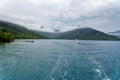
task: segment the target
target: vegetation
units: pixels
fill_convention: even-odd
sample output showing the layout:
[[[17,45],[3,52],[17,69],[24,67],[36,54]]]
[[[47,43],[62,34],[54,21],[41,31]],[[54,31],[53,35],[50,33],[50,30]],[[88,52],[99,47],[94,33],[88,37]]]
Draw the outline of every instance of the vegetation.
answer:
[[[75,39],[88,40],[120,40],[120,38],[106,34],[97,30],[89,28],[81,28],[79,29],[78,29],[66,32],[62,33],[58,38],[67,39]]]
[[[0,21],[0,29],[2,29],[0,33],[0,39],[1,39],[0,41],[4,40],[7,41],[7,40],[9,41],[13,41],[13,35],[15,39],[49,39],[47,38],[56,39],[74,39],[89,40],[120,40],[120,38],[110,35],[107,34],[94,29],[88,28],[81,28],[70,31],[64,32],[60,32],[62,33],[58,32],[57,33],[55,32],[56,33],[44,32],[37,31],[31,30],[26,29],[28,28],[22,27],[22,26],[7,22],[3,21]]]
[[[14,41],[14,37],[13,34],[12,34],[5,29],[0,29],[0,42],[10,42]]]
[[[78,28],[80,29],[70,30],[72,31],[63,32],[59,33],[61,32],[57,33],[53,33],[43,32],[39,32],[41,35],[46,36],[50,38],[57,39],[74,39],[89,40],[120,40],[120,38],[113,36],[107,34],[91,28]]]
[[[0,28],[6,29],[6,30],[14,35],[15,39],[46,39],[47,37],[42,36],[39,34],[35,33],[35,31],[29,30],[26,28],[19,25],[18,25],[11,23],[3,21],[0,21]]]

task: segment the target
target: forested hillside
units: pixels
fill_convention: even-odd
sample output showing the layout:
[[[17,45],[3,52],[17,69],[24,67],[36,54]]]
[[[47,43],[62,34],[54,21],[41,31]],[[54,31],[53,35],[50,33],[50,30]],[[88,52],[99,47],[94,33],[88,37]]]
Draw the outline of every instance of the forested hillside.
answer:
[[[0,29],[0,42],[10,42],[14,41],[14,35],[6,30],[7,29]]]
[[[19,25],[7,22],[3,21],[0,21],[0,27],[1,29],[5,29],[14,35],[15,39],[36,39],[34,38],[41,39],[46,39],[47,37],[42,36],[39,34],[38,34],[31,30],[29,30],[26,28]]]

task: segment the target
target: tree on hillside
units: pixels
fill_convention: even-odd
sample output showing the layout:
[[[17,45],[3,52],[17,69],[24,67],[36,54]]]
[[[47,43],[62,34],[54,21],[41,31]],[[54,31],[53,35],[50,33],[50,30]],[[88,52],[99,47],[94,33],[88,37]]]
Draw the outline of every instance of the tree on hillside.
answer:
[[[11,42],[15,39],[14,38],[13,34],[9,33],[6,29],[0,29],[0,42]]]

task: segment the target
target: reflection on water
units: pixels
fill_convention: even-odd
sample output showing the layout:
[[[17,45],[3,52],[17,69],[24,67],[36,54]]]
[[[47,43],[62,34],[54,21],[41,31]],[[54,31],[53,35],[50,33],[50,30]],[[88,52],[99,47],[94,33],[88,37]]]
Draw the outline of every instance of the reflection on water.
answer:
[[[119,80],[120,78],[120,51],[119,46],[120,48],[120,42],[108,41],[81,41],[81,44],[77,44],[73,42],[75,41],[69,40],[37,40],[33,43],[22,41],[17,40],[16,42],[4,44],[0,44],[0,80]]]

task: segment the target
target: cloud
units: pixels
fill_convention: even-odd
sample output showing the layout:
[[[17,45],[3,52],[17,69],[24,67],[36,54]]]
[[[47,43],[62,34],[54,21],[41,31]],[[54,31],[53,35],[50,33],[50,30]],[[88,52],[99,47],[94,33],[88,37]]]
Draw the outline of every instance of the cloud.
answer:
[[[63,31],[70,30],[78,27],[73,27],[72,25],[76,26],[79,25],[91,27],[105,32],[115,30],[120,29],[120,23],[118,22],[120,19],[120,12],[119,10],[120,6],[120,1],[118,0],[63,0],[65,1],[59,0],[1,0],[0,7],[0,19],[16,23],[27,27],[28,28],[38,30],[42,30],[40,29],[38,29],[42,26],[44,26],[44,29],[42,29],[43,32],[43,30],[48,31],[53,31],[53,29],[59,29]]]

